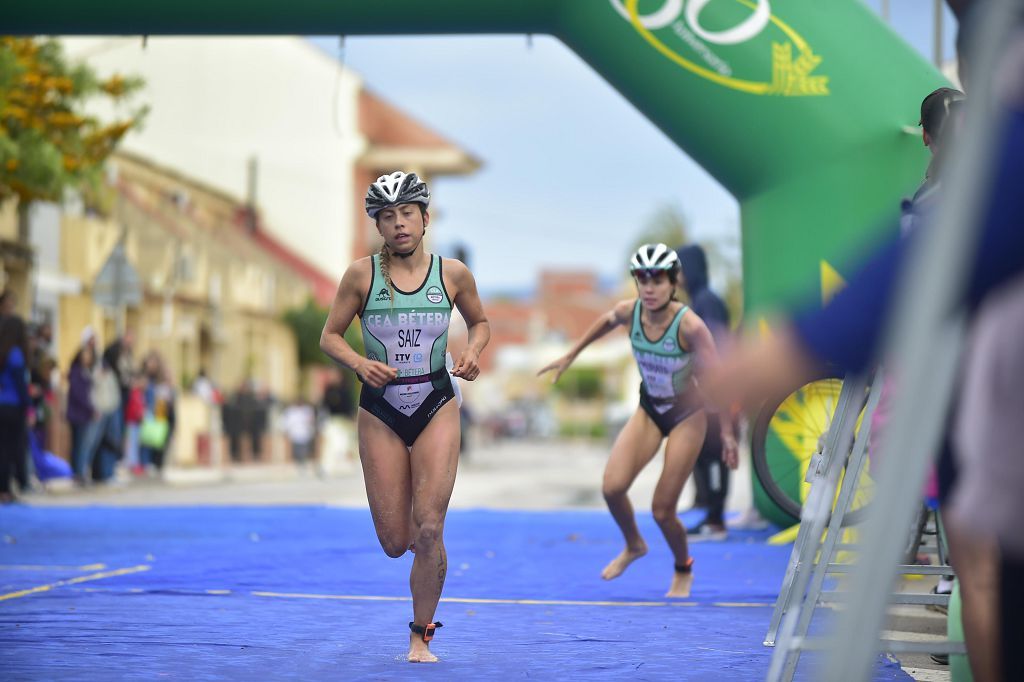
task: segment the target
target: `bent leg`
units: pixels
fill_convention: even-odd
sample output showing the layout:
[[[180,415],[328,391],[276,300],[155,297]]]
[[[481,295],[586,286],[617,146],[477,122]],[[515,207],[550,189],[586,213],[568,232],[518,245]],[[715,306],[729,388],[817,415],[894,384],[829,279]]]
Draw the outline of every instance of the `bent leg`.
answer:
[[[662,438],[661,433],[648,415],[639,408],[630,418],[616,439],[604,472],[602,490],[605,501],[625,540],[626,548],[603,569],[602,578],[609,580],[619,576],[635,560],[646,554],[647,546],[638,529],[633,508],[628,496],[628,490],[639,473],[655,455]]]
[[[404,443],[394,432],[376,417],[360,408],[357,420],[360,456],[367,496],[375,529],[381,545],[387,555],[396,558],[405,553],[410,543],[409,529],[411,506],[411,476],[409,452]]]
[[[447,558],[443,538],[444,522],[455,480],[460,448],[460,419],[457,405],[451,401],[438,410],[414,444],[411,451],[412,523],[416,552],[410,576],[410,584],[413,600],[414,622],[418,625],[427,625],[433,621],[447,573]],[[419,635],[411,634],[409,660],[416,662],[432,662],[437,660]]]
[[[669,435],[666,446],[664,468],[655,489],[652,505],[653,514],[673,554],[676,566],[688,566],[689,556],[685,528],[679,519],[677,511],[678,503],[684,484],[692,471],[704,440],[708,420],[703,410],[692,415],[676,426]],[[692,573],[676,571],[667,597],[688,597],[692,583]]]

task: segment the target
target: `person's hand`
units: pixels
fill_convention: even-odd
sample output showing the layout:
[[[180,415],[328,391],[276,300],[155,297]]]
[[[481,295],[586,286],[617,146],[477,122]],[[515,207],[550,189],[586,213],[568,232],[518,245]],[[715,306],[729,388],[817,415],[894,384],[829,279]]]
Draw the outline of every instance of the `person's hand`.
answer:
[[[369,359],[365,359],[354,369],[362,382],[374,388],[381,388],[397,377],[397,369],[391,367],[384,363]]]
[[[479,376],[480,370],[478,363],[478,353],[473,349],[467,347],[460,355],[451,372],[453,376],[462,378],[468,381],[473,381]]]
[[[806,352],[789,329],[784,327],[762,337],[746,339],[705,372],[701,379],[702,390],[714,406],[723,414],[729,414],[734,407],[739,405],[748,410],[756,409],[764,400],[789,393],[813,378],[821,369],[815,359]]]
[[[552,362],[537,372],[537,376],[539,377],[548,372],[554,371],[555,373],[551,383],[557,383],[558,380],[568,368],[572,361],[571,357],[564,356]]]
[[[721,436],[722,448],[721,456],[723,461],[728,468],[734,470],[738,468],[739,460],[739,453],[737,440],[734,435],[731,428],[727,430],[723,429]]]

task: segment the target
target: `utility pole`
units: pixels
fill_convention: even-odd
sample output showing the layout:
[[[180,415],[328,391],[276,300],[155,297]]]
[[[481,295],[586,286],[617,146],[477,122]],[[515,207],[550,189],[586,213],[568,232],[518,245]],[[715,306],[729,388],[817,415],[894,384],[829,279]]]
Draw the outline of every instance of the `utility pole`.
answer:
[[[257,226],[256,211],[258,196],[257,194],[258,190],[259,162],[257,156],[253,155],[249,159],[247,163],[247,194],[246,199],[248,212],[247,219],[247,226],[249,230],[254,232]]]
[[[934,0],[934,20],[933,24],[934,28],[933,41],[933,61],[936,67],[941,70],[943,61],[943,0]]]
[[[125,270],[126,262],[124,258],[114,258],[113,263],[113,295],[115,303],[114,309],[116,334],[119,339],[123,337],[125,331],[126,317],[125,288],[126,283]],[[118,242],[118,248],[124,253],[127,233],[127,228],[122,226]]]

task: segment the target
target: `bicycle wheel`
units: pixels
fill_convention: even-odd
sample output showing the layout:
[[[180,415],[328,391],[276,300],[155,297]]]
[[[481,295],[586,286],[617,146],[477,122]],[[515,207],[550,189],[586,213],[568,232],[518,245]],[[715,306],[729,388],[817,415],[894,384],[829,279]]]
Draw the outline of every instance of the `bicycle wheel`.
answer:
[[[755,472],[765,493],[772,502],[795,521],[799,520],[803,504],[810,486],[804,479],[812,456],[818,451],[831,424],[842,386],[842,380],[831,375],[808,383],[783,398],[767,402],[758,415],[752,431],[752,456]],[[844,518],[844,525],[853,525],[862,520],[865,508],[873,493],[874,483],[870,476],[870,466],[866,463],[862,471],[851,507]],[[856,426],[858,432],[863,416],[862,411]]]

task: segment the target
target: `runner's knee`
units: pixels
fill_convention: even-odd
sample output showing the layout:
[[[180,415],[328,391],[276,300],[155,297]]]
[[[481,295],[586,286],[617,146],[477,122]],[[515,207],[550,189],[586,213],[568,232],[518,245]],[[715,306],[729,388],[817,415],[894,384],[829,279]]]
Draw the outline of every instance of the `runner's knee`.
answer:
[[[418,525],[415,541],[417,547],[430,547],[434,545],[441,539],[442,529],[442,524],[439,518],[435,518],[422,521]]]
[[[676,508],[675,503],[666,503],[655,500],[652,506],[652,512],[656,522],[660,525],[677,521]]]
[[[386,555],[391,558],[398,558],[405,554],[409,547],[409,543],[403,538],[380,538],[381,545]]]
[[[628,489],[628,485],[622,482],[605,480],[602,487],[602,493],[606,501],[610,501],[618,499],[626,495]]]

